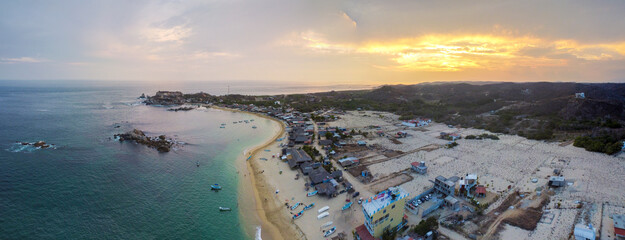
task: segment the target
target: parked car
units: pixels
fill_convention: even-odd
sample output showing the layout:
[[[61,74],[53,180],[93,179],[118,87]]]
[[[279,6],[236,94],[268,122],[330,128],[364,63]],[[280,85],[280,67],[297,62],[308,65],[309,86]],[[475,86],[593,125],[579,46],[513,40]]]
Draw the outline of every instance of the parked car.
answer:
[[[361,204],[363,200],[361,197],[358,201],[358,204]]]
[[[338,193],[341,194],[342,194],[346,192],[346,190],[342,190]]]
[[[358,197],[360,193],[359,192],[355,192],[352,196],[353,198]]]

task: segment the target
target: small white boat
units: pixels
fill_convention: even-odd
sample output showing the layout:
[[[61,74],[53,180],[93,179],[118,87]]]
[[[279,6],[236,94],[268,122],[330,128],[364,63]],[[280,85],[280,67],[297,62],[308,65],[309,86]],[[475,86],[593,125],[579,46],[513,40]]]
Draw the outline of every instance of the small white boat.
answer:
[[[318,215],[317,218],[320,219],[324,218],[330,215],[329,214],[328,212],[324,212],[324,213]]]
[[[296,204],[291,207],[291,211],[292,210],[298,209],[296,208],[299,207],[301,204],[301,202],[297,202]]]
[[[331,235],[336,231],[336,227],[333,227],[324,233],[324,237],[327,237]]]
[[[321,226],[322,229],[328,227],[332,225],[333,223],[334,222],[331,221],[327,222]]]
[[[310,197],[315,195],[319,192],[316,190],[315,191],[307,193],[307,197]]]
[[[318,210],[318,213],[321,213],[326,211],[329,210],[329,206],[326,206]]]
[[[219,207],[219,210],[222,211],[231,211],[231,208],[223,207]]]

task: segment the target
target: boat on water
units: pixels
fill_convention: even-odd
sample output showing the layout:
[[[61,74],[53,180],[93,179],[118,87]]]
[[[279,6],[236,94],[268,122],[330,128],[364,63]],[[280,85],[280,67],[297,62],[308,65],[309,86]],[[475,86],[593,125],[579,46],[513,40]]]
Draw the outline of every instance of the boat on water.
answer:
[[[327,212],[325,212],[320,214],[316,217],[319,219],[325,218],[325,217],[329,216],[329,213]]]
[[[348,209],[352,206],[353,202],[350,202],[346,204],[342,207],[342,211],[343,211]]]
[[[336,231],[336,227],[333,227],[324,233],[324,237],[327,237],[331,235]]]
[[[218,184],[215,184],[211,185],[211,190],[220,190],[223,188]]]
[[[318,213],[321,213],[326,211],[329,210],[329,206],[324,206],[326,207],[322,207],[322,208],[318,210]]]
[[[298,208],[301,204],[301,202],[297,202],[296,204],[291,207],[291,210],[294,210]]]
[[[200,165],[199,161],[196,162],[197,167],[201,166]]]
[[[316,203],[312,203],[308,205],[303,208],[303,210],[308,210],[313,208],[315,204]]]
[[[219,207],[219,210],[222,211],[231,211],[231,208],[223,207]]]
[[[292,216],[294,217],[291,218],[296,219],[302,216],[304,212],[303,210],[298,213]]]
[[[307,197],[310,197],[315,195],[319,192],[316,190],[315,191],[307,193]]]

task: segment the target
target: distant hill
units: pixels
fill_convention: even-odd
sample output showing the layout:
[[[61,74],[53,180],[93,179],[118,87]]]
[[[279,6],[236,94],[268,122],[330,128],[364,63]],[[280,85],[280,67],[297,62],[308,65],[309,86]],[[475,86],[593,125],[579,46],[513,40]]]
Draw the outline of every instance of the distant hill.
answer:
[[[625,84],[609,83],[565,83],[543,82],[521,83],[499,82],[495,83],[483,82],[457,82],[453,83],[428,83],[412,85],[387,85],[368,90],[335,91],[316,93],[267,96],[252,96],[238,95],[216,96],[192,94],[184,94],[187,102],[230,104],[253,104],[257,106],[274,106],[274,101],[278,100],[282,102],[282,106],[290,106],[302,112],[312,112],[317,110],[333,108],[344,110],[372,110],[393,112],[405,119],[420,117],[432,118],[436,121],[459,126],[485,129],[495,133],[515,134],[532,139],[556,141],[575,140],[575,145],[593,151],[612,153],[620,151],[621,142],[625,137]]]
[[[610,138],[607,142],[613,143],[625,137],[625,132],[622,126],[625,124],[625,84],[607,83],[590,84],[586,83],[559,83],[547,82],[525,83],[480,83],[479,84],[465,83],[447,83],[404,85],[387,85],[371,90],[289,95],[285,96],[285,101],[295,108],[306,112],[331,107],[347,110],[354,110],[358,109],[388,111],[401,115],[403,120],[418,117],[428,117],[447,124],[486,129],[493,132],[521,135],[532,139],[549,140],[566,140],[581,136],[600,139]]]

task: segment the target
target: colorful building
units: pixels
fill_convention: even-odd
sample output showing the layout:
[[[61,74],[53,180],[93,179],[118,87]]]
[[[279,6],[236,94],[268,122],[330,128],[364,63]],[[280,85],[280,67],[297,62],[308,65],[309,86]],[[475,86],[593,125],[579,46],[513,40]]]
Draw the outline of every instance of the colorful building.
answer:
[[[367,236],[359,236],[364,233],[358,233],[357,239],[380,238],[385,229],[390,231],[399,229],[404,226],[406,222],[404,219],[404,208],[406,200],[409,194],[406,191],[399,187],[392,187],[387,190],[383,191],[375,196],[368,199],[362,203],[362,207],[365,218],[365,222],[364,225],[367,231],[371,235]]]

